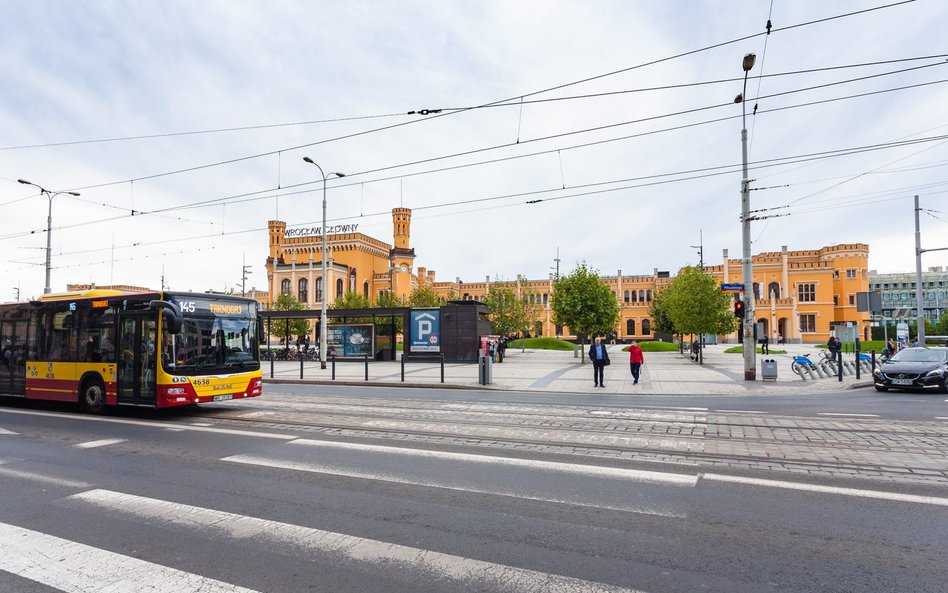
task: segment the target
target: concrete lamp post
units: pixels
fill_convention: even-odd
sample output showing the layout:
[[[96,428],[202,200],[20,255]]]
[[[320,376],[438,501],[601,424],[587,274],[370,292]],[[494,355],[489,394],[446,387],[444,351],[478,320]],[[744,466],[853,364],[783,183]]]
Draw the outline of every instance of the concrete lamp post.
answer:
[[[39,185],[23,179],[18,179],[19,183],[33,186],[39,189],[41,193],[47,196],[49,200],[48,216],[47,223],[47,239],[45,269],[45,281],[44,294],[49,294],[51,291],[51,226],[52,201],[55,196],[65,194],[79,197],[81,193],[69,191],[49,191]]]
[[[319,165],[308,156],[303,156],[304,161],[317,167],[322,177],[323,183],[322,214],[321,239],[321,278],[322,292],[320,296],[321,306],[320,329],[320,342],[319,353],[321,369],[327,369],[326,359],[328,330],[327,325],[327,296],[329,288],[327,282],[327,250],[326,217],[327,210],[326,189],[327,178],[333,176],[341,178],[346,174],[339,172],[330,172],[328,177]]]
[[[753,328],[755,316],[750,226],[750,221],[746,115],[745,100],[748,74],[755,64],[756,56],[752,53],[748,53],[743,58],[742,67],[745,74],[743,88],[743,92],[736,97],[735,102],[742,104],[742,129],[741,133],[742,149],[742,171],[743,175],[741,192],[742,202],[742,241],[743,245],[742,264],[744,312],[743,325],[743,340],[744,377],[746,381],[756,381],[756,355]]]

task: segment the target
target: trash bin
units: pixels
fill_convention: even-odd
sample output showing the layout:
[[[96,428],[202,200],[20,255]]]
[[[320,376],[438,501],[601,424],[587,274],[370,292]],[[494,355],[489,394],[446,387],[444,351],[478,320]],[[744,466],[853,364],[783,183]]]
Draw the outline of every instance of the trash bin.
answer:
[[[773,359],[761,359],[761,375],[763,380],[770,380],[777,381],[777,362]]]

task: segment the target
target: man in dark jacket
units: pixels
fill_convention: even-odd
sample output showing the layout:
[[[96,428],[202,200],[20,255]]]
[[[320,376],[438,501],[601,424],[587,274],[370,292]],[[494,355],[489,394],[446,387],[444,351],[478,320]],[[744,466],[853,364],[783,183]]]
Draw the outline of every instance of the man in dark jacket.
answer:
[[[594,386],[604,387],[603,379],[604,373],[604,367],[610,362],[608,352],[605,344],[602,344],[601,338],[597,336],[590,347],[588,355],[593,364],[594,374]]]

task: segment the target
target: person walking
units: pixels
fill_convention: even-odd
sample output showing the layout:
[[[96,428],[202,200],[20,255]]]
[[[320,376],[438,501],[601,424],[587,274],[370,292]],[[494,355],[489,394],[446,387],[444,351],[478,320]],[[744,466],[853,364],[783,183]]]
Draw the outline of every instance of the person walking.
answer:
[[[768,335],[765,334],[762,339],[761,344],[761,350],[762,354],[769,354],[769,339]]]
[[[601,337],[596,336],[594,343],[590,348],[588,355],[593,364],[594,376],[594,386],[600,387],[604,387],[603,376],[604,378],[604,367],[610,364],[607,348],[602,342]]]
[[[644,365],[644,356],[641,347],[634,341],[632,341],[629,347],[630,357],[630,367],[633,380],[633,384],[638,384],[640,375],[640,368],[643,363]]]

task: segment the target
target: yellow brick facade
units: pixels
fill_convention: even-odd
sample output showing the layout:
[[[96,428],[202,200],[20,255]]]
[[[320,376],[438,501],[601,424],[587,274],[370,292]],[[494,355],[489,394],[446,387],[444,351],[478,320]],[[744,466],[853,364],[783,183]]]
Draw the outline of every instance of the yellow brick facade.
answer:
[[[768,252],[753,256],[756,318],[774,343],[779,335],[791,342],[824,343],[835,325],[849,323],[859,326],[862,339],[869,339],[870,315],[856,312],[856,293],[869,290],[868,245],[859,243],[823,247],[815,250]],[[415,251],[410,245],[411,209],[397,208],[392,211],[394,246],[356,231],[357,225],[343,225],[327,235],[328,253],[328,305],[347,291],[357,291],[374,301],[386,290],[406,299],[414,288],[428,285],[441,299],[483,300],[494,282],[487,276],[483,282],[437,281],[435,271],[422,267],[414,268]],[[321,295],[321,237],[317,229],[295,229],[288,232],[285,221],[269,221],[268,293],[257,297],[263,306],[273,302],[282,291],[289,291],[309,308],[319,308]],[[656,270],[650,275],[623,275],[621,270],[614,276],[601,277],[616,297],[621,317],[614,335],[620,340],[646,340],[655,338],[649,311],[653,297],[673,280],[669,273]],[[552,273],[547,279],[498,282],[537,306],[538,314],[534,335],[571,337],[568,327],[555,327],[550,304],[554,280]],[[721,265],[704,266],[719,283],[743,283],[741,259],[730,259],[724,249]],[[739,342],[737,333],[721,337],[725,342]]]

